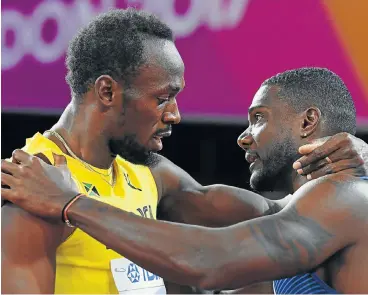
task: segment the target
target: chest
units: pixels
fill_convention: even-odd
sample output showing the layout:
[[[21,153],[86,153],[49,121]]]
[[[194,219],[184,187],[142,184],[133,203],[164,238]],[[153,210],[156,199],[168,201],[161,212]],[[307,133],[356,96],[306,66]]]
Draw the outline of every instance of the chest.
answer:
[[[143,171],[120,167],[115,167],[115,175],[101,174],[85,169],[78,164],[80,163],[76,163],[70,167],[73,178],[77,184],[80,192],[85,194],[107,204],[145,218],[156,219],[157,204],[158,200],[157,191],[152,177],[149,171]],[[122,257],[79,229],[76,229],[58,249],[59,262],[66,260],[73,261],[73,264],[98,268],[106,268],[106,261]]]

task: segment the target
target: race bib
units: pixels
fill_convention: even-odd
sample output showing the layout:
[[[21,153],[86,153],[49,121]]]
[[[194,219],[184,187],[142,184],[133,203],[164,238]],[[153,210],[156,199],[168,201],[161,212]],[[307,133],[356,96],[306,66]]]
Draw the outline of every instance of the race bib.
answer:
[[[160,277],[147,271],[136,264],[125,258],[118,258],[110,261],[111,271],[119,294],[166,294],[166,290],[163,279]]]

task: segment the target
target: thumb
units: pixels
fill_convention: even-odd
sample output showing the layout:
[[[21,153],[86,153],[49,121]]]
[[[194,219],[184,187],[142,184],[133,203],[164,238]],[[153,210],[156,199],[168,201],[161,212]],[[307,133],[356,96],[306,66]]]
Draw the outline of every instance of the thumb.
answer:
[[[54,166],[59,167],[66,166],[67,164],[67,162],[65,156],[61,155],[58,155],[53,153],[54,162]]]

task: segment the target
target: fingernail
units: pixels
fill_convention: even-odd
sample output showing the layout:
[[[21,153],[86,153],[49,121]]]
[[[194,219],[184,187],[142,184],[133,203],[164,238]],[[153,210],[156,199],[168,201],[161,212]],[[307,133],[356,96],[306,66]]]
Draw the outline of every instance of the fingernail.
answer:
[[[300,162],[294,162],[293,164],[293,168],[296,169],[300,169],[302,167]]]
[[[299,174],[303,174],[303,169],[298,169],[297,172]]]
[[[307,176],[307,180],[311,180],[312,178],[311,174],[308,174]]]

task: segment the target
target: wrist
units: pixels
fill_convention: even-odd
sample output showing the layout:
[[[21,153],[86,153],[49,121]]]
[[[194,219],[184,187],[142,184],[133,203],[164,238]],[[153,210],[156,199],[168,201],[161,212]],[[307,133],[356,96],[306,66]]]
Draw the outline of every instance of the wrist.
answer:
[[[69,218],[70,212],[70,208],[82,197],[86,197],[86,195],[81,193],[76,193],[71,199],[69,195],[69,200],[65,205],[62,210],[62,215],[61,217],[63,222],[69,227],[74,227],[74,226]]]

